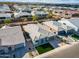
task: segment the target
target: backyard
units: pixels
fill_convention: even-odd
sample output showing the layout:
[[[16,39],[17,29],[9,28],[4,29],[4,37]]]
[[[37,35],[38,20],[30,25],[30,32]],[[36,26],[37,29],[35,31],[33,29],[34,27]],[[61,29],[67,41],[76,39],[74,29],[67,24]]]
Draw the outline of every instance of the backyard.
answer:
[[[76,40],[79,40],[79,36],[75,34],[73,34],[72,37],[73,38]]]
[[[39,54],[41,54],[49,51],[53,49],[54,49],[48,42],[47,44],[41,45],[37,47],[36,48]]]

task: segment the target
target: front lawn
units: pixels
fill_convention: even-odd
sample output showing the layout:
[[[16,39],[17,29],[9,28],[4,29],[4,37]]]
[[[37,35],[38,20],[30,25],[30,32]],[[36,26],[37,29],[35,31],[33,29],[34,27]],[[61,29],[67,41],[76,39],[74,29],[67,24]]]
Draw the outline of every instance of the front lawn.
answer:
[[[53,49],[54,49],[48,42],[47,44],[41,45],[37,47],[36,48],[39,53],[40,54],[44,53]]]
[[[72,37],[73,38],[77,40],[79,40],[79,36],[75,34],[73,34]]]

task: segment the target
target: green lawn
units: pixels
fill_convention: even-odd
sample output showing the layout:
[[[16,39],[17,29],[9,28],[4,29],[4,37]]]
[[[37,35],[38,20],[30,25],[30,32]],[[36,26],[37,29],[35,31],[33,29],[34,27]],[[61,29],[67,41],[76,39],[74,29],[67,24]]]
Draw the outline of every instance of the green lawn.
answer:
[[[72,37],[73,38],[76,40],[79,40],[79,36],[75,34],[73,34]]]
[[[40,54],[44,53],[53,49],[54,49],[48,42],[47,44],[41,45],[37,47],[36,48],[39,53]]]

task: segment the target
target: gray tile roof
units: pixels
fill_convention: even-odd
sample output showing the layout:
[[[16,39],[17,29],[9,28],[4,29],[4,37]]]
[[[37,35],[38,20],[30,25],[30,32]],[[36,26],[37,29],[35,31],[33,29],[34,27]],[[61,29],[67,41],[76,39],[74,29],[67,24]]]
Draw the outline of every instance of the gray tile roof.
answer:
[[[67,30],[69,30],[74,29],[72,27],[68,26],[67,25]]]
[[[28,32],[30,35],[31,36],[33,37],[31,37],[33,41],[34,40],[36,36],[38,38],[36,39],[43,38],[44,38],[48,36],[53,36],[54,35],[53,32],[49,31],[48,27],[41,24],[31,24],[23,26],[24,30]]]
[[[53,21],[53,24],[57,26],[61,26],[61,23],[57,22],[58,21]]]
[[[50,21],[46,22],[47,24],[45,25],[49,26],[52,26],[50,27],[54,26],[58,27],[58,31],[60,31],[64,30],[61,25],[62,25],[62,24],[56,21]],[[50,24],[51,24],[52,25],[50,25]]]
[[[12,18],[11,17],[12,14],[8,13],[7,13],[0,13],[0,17]]]
[[[46,35],[47,35],[48,32],[46,30],[39,28],[38,32],[42,33]]]
[[[58,27],[59,31],[66,30],[64,29],[66,28],[62,27],[62,24],[56,21],[53,21],[53,23],[54,25],[59,27],[59,29]],[[69,30],[73,28],[69,26],[65,26],[67,27],[67,30]]]
[[[69,20],[71,23],[79,28],[79,18],[74,18]]]
[[[21,27],[20,26],[16,26],[11,28],[0,29],[0,46],[3,46],[14,45],[22,43],[25,43],[25,39],[24,38],[22,30],[21,32]]]
[[[58,26],[58,31],[63,31],[64,29],[65,28],[59,27]]]
[[[53,24],[58,27],[58,31],[61,31],[65,29],[63,27],[62,29],[61,23],[57,22],[58,21],[53,21]]]
[[[48,35],[52,36],[51,35],[53,36],[53,33],[47,26],[39,24],[38,23],[39,28],[38,32],[39,30],[39,32],[44,34],[48,36]]]
[[[1,5],[0,8],[1,13],[3,11],[11,11],[8,5]]]

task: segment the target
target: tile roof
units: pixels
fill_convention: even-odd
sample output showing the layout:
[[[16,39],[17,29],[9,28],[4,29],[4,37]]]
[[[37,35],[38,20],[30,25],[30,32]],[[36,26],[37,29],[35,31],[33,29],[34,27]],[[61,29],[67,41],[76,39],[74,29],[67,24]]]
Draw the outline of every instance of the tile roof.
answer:
[[[2,12],[6,11],[10,11],[10,7],[9,9],[8,5],[4,5],[6,4],[0,6],[0,11]]]
[[[67,21],[71,22],[73,25],[74,25],[78,27],[79,29],[79,18],[74,18]]]
[[[26,42],[25,41],[23,34],[22,30],[21,32],[21,27],[20,26],[16,26],[14,27],[2,29],[0,29],[0,46],[3,46],[14,45],[22,43]]]
[[[41,39],[42,38],[49,36],[53,36],[54,35],[52,31],[49,30],[47,26],[39,24],[30,24],[23,26],[24,30],[29,33],[33,41],[34,40],[36,36],[38,39],[41,35]]]

